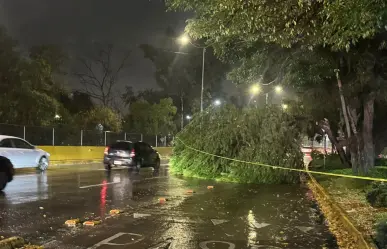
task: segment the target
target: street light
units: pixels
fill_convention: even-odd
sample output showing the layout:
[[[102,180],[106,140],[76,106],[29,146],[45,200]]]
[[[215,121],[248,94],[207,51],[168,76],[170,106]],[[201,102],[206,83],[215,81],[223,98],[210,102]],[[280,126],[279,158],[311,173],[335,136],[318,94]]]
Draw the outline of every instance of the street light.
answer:
[[[283,92],[283,88],[280,86],[276,86],[275,88],[275,92],[278,94],[282,93]]]
[[[282,104],[282,108],[283,110],[287,110],[288,109],[288,105],[286,104]]]
[[[219,100],[215,100],[214,103],[215,106],[220,106],[221,105],[221,101]]]
[[[261,87],[257,84],[252,86],[251,85],[250,92],[252,95],[256,95],[260,93],[261,91]]]
[[[187,45],[190,41],[190,37],[189,39],[188,35],[185,34],[183,35],[179,38],[179,42],[183,45]]]
[[[200,109],[202,113],[203,111],[203,106],[204,88],[204,82],[205,64],[205,59],[206,47],[203,47],[197,46],[191,42],[189,37],[186,33],[179,38],[179,40],[180,44],[185,45],[186,45],[189,43],[194,47],[202,49],[202,77],[201,94],[201,102]]]
[[[62,117],[58,114],[56,114],[54,118],[56,119],[60,119]]]
[[[186,118],[187,120],[191,120],[193,118],[189,115],[187,115]]]

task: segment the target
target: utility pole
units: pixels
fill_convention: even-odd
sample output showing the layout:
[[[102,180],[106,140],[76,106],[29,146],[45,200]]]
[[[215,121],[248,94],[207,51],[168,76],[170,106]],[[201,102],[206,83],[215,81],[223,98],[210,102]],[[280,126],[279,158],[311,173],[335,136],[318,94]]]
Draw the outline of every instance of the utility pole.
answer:
[[[206,48],[203,48],[203,53],[202,57],[203,55],[202,70],[202,79],[201,94],[201,112],[203,112],[203,103],[204,87],[204,81],[205,65],[205,58]]]

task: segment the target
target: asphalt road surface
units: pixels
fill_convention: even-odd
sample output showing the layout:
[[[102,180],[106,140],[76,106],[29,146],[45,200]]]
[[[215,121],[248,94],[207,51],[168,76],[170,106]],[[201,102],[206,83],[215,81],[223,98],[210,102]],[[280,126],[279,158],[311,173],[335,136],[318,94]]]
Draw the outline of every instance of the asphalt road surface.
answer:
[[[42,245],[46,248],[62,248],[118,249],[122,248],[141,249],[216,249],[275,249],[282,248],[293,249],[338,248],[314,202],[310,199],[306,189],[297,185],[246,185],[180,177],[170,175],[168,166],[164,165],[158,173],[150,169],[143,169],[139,174],[126,168],[114,169],[109,173],[105,172],[102,165],[93,165],[76,165],[42,173],[18,174],[0,197],[0,236],[21,236],[33,243]],[[64,226],[65,221],[72,218],[101,220],[101,224],[93,227],[80,226],[72,228]],[[108,215],[111,209],[119,209],[125,212],[115,216]],[[166,202],[160,203],[158,198],[167,198]]]

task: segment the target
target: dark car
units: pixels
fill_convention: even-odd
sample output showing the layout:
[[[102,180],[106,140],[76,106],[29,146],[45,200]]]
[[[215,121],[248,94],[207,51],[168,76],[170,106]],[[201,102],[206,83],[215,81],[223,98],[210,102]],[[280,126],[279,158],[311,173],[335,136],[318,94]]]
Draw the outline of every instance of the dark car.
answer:
[[[11,182],[13,179],[14,173],[14,169],[13,165],[9,159],[5,157],[1,156],[0,157],[0,191],[1,191],[6,187],[7,183]]]
[[[159,153],[148,144],[143,142],[118,141],[113,144],[105,148],[104,155],[104,163],[105,169],[109,170],[115,166],[123,166],[134,167],[138,170],[143,167],[152,167],[157,170],[160,166],[160,158]]]

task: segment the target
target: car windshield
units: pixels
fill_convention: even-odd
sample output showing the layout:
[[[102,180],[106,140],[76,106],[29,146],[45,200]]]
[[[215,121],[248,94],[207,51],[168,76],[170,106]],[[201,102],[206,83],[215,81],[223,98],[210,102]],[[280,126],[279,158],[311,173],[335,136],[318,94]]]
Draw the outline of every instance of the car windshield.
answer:
[[[129,150],[133,148],[133,144],[129,142],[117,142],[113,144],[110,147],[110,149],[123,150]]]

